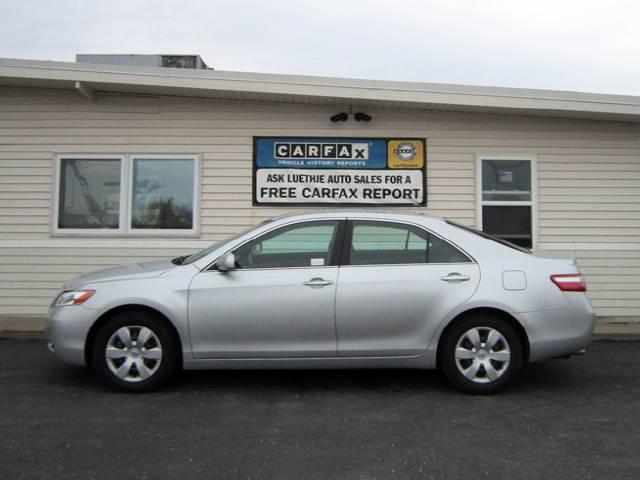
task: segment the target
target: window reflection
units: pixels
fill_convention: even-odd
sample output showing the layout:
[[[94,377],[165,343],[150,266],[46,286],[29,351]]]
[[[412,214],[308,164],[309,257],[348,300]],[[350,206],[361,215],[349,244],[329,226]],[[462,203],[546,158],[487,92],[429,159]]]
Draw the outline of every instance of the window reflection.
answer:
[[[385,265],[435,263],[452,263],[469,262],[468,258],[454,247],[423,230],[413,226],[379,222],[354,221],[350,258],[350,265]]]
[[[133,159],[132,229],[193,229],[193,220],[194,174],[195,164],[193,159],[139,159]]]
[[[280,268],[329,266],[337,229],[338,221],[320,221],[283,227],[275,231],[267,233],[262,236],[243,245],[235,251],[236,263],[239,268]]]
[[[76,159],[62,158],[60,168],[60,188],[58,228],[81,229],[119,229],[121,159]]]
[[[486,201],[531,201],[531,168],[530,161],[510,160],[482,160],[482,199]]]

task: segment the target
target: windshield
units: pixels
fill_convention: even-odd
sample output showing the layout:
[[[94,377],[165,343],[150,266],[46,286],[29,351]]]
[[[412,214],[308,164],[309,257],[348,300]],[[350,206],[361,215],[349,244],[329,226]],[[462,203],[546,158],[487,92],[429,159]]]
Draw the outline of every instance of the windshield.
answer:
[[[225,244],[238,238],[250,232],[255,229],[271,222],[274,221],[270,219],[262,222],[256,226],[252,226],[230,237],[215,243],[198,252],[185,257],[184,259],[181,259],[180,265],[184,265],[192,263],[206,256],[215,250],[219,248]]]
[[[471,227],[465,226],[449,220],[444,220],[449,224],[456,227],[477,235],[488,240],[496,242],[524,253],[530,254],[531,250],[521,247],[508,241]]]

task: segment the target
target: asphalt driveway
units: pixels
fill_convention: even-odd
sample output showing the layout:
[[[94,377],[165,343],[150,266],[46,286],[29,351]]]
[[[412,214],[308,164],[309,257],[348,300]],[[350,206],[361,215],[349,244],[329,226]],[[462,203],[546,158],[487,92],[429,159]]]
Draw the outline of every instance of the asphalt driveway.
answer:
[[[518,383],[501,395],[486,397],[467,396],[452,391],[436,372],[377,370],[364,371],[232,372],[186,372],[161,392],[141,395],[114,393],[98,385],[86,369],[61,365],[45,349],[43,340],[0,340],[0,479],[129,479],[294,479],[527,478],[584,478],[640,479],[640,342],[596,342],[585,357],[549,361],[529,366]]]

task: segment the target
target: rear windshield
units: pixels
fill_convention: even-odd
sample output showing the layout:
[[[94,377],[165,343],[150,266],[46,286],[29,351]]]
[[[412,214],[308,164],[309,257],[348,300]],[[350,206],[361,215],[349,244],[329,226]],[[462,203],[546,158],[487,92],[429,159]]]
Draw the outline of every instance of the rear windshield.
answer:
[[[485,239],[493,241],[524,253],[531,254],[531,250],[522,247],[505,240],[468,226],[462,225],[452,221],[446,219],[446,223],[469,232],[477,235]]]

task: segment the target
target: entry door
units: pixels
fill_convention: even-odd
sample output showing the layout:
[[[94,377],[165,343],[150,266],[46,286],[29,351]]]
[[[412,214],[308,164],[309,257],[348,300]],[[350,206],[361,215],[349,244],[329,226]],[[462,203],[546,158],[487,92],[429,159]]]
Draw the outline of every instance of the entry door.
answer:
[[[189,302],[189,322],[192,346],[196,358],[317,357],[337,356],[335,324],[335,299],[338,273],[337,260],[337,246],[341,244],[341,221],[331,220],[298,223],[276,229],[237,248],[234,252],[237,268],[228,272],[213,270],[203,271],[195,277],[190,287]]]
[[[347,229],[348,248],[344,265],[340,268],[339,283],[336,301],[336,318],[339,356],[386,356],[417,355],[425,350],[435,330],[446,314],[465,301],[474,293],[479,281],[479,267],[462,252],[446,241],[416,226],[390,222],[353,221]]]

